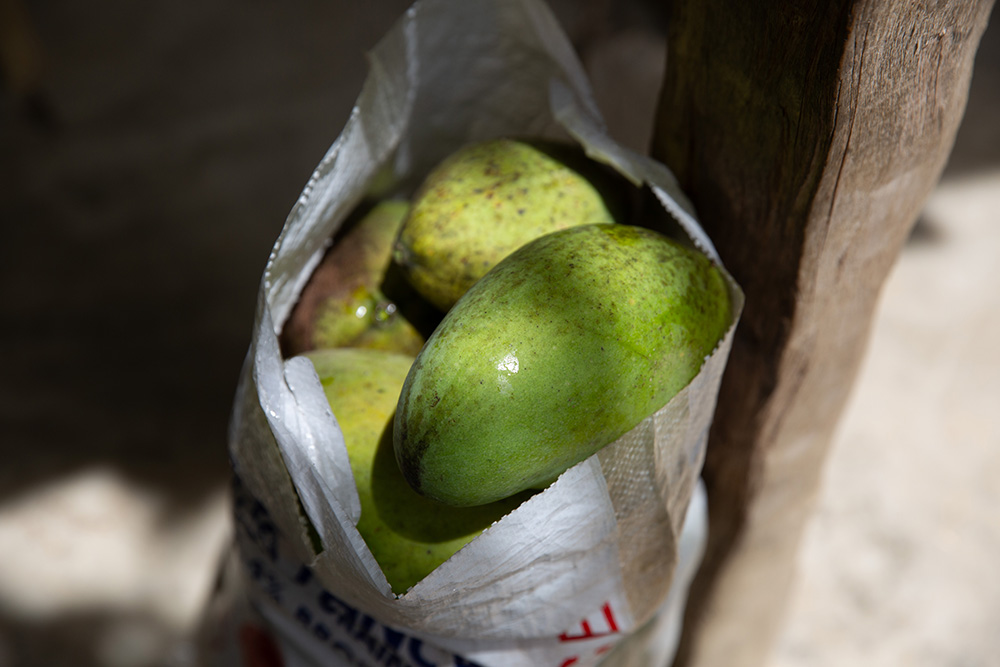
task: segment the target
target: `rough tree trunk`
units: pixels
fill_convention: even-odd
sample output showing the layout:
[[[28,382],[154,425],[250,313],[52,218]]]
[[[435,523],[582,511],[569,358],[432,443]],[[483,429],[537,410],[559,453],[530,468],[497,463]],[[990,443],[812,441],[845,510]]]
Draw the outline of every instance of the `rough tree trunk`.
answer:
[[[673,169],[694,202],[725,263],[746,291],[746,305],[722,388],[704,472],[710,500],[711,535],[706,559],[693,588],[678,665],[702,667],[750,667],[764,664],[779,627],[793,575],[799,538],[811,510],[827,448],[861,360],[881,285],[946,162],[964,111],[974,56],[994,1],[990,0],[903,2],[898,0],[777,3],[760,0],[672,0],[667,66],[652,153]]]

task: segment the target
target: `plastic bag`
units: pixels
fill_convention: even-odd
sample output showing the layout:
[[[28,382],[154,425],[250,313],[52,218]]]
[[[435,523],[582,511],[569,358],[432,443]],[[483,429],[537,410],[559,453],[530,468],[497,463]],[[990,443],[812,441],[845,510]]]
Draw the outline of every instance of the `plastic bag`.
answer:
[[[261,282],[253,338],[233,409],[230,449],[236,483],[237,548],[254,621],[275,638],[282,664],[377,665],[588,666],[605,659],[615,665],[640,664],[651,656],[671,657],[686,580],[672,588],[686,515],[697,483],[719,383],[732,338],[732,327],[694,380],[662,409],[599,453],[565,472],[556,482],[500,520],[402,596],[396,597],[354,526],[361,511],[342,436],[311,364],[303,358],[282,359],[278,343],[279,330],[334,233],[357,204],[376,190],[410,193],[432,166],[466,142],[504,136],[569,139],[637,185],[645,184],[703,252],[719,260],[667,168],[618,145],[605,132],[582,70],[565,36],[545,5],[535,0],[427,0],[415,4],[369,55],[370,72],[349,121],[306,185],[271,253]],[[704,510],[688,524],[689,540],[704,534]],[[730,279],[735,325],[743,295]],[[641,628],[646,639],[611,648]],[[697,543],[687,558],[697,558]]]

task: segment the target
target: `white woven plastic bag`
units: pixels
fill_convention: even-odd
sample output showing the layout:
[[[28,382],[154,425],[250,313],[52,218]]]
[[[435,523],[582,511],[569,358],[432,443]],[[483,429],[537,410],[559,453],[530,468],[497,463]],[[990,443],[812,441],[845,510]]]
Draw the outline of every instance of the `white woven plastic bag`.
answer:
[[[277,341],[280,329],[334,233],[356,205],[376,187],[409,194],[433,165],[466,142],[510,135],[573,140],[634,183],[647,185],[706,255],[719,260],[666,167],[622,147],[606,134],[581,67],[550,11],[538,0],[425,0],[414,5],[370,54],[370,73],[347,124],[310,179],[274,247],[262,279],[252,341],[233,412],[230,448],[236,478],[237,549],[254,609],[277,640],[285,665],[447,665],[587,667],[604,659],[616,665],[652,665],[670,659],[687,579],[673,584],[685,519],[698,479],[720,379],[731,342],[731,329],[695,380],[663,408],[613,444],[578,465],[487,530],[404,595],[396,597],[355,527],[361,509],[342,436],[311,364],[303,358],[282,359]],[[701,507],[688,522],[687,577],[697,560],[705,513]],[[612,651],[612,646],[641,628],[643,640]],[[742,308],[742,294],[730,280],[735,319]]]

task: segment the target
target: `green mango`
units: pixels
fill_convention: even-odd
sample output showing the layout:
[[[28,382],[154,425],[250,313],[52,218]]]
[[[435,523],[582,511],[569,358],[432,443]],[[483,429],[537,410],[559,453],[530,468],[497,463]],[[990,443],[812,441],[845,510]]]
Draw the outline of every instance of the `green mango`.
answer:
[[[392,264],[392,245],[409,208],[407,201],[385,200],[363,209],[357,219],[348,220],[344,231],[336,240],[312,274],[283,328],[281,342],[285,356],[293,356],[307,350],[342,347],[367,347],[416,354],[427,337],[402,311],[396,300],[412,301],[416,293],[388,293],[387,283],[398,269]],[[397,287],[402,283],[397,279],[392,284]],[[426,328],[427,335],[433,326]]]
[[[418,292],[446,312],[468,289],[504,257],[538,236],[571,226],[617,220],[606,203],[612,189],[610,181],[596,163],[590,162],[574,147],[501,139],[468,145],[447,158],[428,175],[413,199],[413,204],[396,241],[394,258]]]
[[[410,356],[370,349],[340,348],[306,353],[316,370],[331,408],[343,433],[361,504],[361,515],[357,527],[395,593],[401,594],[418,582],[471,540],[526,499],[531,494],[522,494],[500,502],[473,508],[457,508],[441,504],[415,493],[403,478],[395,459],[392,442],[392,419],[400,389],[413,360]]]
[[[405,479],[421,494],[450,505],[471,506],[491,502],[525,489],[543,487],[567,469],[612,442],[660,408],[695,377],[732,322],[731,306],[724,276],[705,256],[651,230],[631,226],[599,224],[571,228],[541,237],[514,252],[471,288],[447,315],[417,357],[403,385],[395,420],[394,450]]]

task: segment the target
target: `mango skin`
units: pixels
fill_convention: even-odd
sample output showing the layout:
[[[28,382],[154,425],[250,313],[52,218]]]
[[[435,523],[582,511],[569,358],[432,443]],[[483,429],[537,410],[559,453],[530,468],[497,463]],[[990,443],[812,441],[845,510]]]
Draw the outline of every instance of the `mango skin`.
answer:
[[[587,168],[581,154],[566,146],[535,145],[510,139],[499,139],[466,146],[448,157],[429,174],[413,198],[413,205],[395,243],[394,258],[418,292],[445,313],[478,280],[502,259],[522,245],[544,234],[577,225],[615,220],[594,180],[580,172]]]
[[[529,488],[539,488],[625,433],[661,407],[694,378],[731,323],[731,307],[725,278],[706,257],[648,229],[607,224],[576,227],[540,237],[506,258],[467,292],[449,313],[417,357],[403,387],[396,413],[394,449],[405,478],[418,492],[443,503],[468,507],[491,502]]]
[[[341,348],[311,352],[304,355],[312,361],[332,410],[342,430],[361,503],[361,516],[357,527],[395,593],[401,594],[418,582],[485,529],[513,509],[531,494],[523,494],[499,503],[473,508],[457,508],[443,505],[415,493],[405,481],[396,463],[392,447],[392,419],[399,391],[412,362],[412,356],[360,348]]]
[[[282,331],[282,348],[286,357],[315,349],[342,347],[362,347],[417,354],[426,337],[403,311],[402,302],[415,303],[413,290],[392,290],[402,284],[402,280],[391,281],[396,269],[391,260],[393,243],[409,208],[408,202],[397,200],[381,200],[370,207],[359,219],[348,221],[346,228],[315,269]]]

